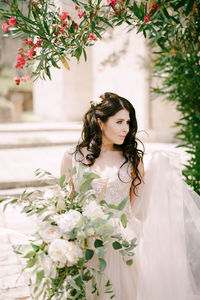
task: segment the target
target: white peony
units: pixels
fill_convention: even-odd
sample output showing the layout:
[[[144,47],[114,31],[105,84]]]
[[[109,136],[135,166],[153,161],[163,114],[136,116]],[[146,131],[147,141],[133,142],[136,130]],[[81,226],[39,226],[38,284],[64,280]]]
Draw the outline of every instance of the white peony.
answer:
[[[58,262],[59,263],[59,267],[63,268],[67,261],[66,252],[67,245],[67,241],[60,239],[55,239],[50,245],[48,251],[49,256],[54,262]]]
[[[38,231],[39,234],[46,243],[49,243],[56,239],[60,238],[61,236],[61,234],[57,226],[54,226],[46,222],[40,222],[39,226]]]
[[[50,244],[48,253],[50,257],[54,262],[58,262],[59,263],[59,267],[64,267],[65,263],[66,264],[69,266],[76,264],[78,262],[79,258],[83,257],[83,255],[82,251],[79,246],[78,247],[75,243],[60,239],[56,239]]]
[[[68,266],[70,266],[76,264],[78,262],[79,258],[83,257],[83,253],[80,247],[73,242],[70,242],[66,241],[67,243],[67,250],[66,254],[68,263],[67,262]]]
[[[89,202],[85,207],[83,211],[83,215],[86,216],[92,220],[94,220],[98,218],[106,219],[107,217],[107,216],[103,211],[101,207],[96,201],[93,200]]]
[[[81,213],[75,210],[70,209],[69,211],[64,214],[60,215],[59,218],[57,216],[57,221],[59,228],[62,233],[68,233],[72,231],[76,226],[79,221],[80,221],[82,217]]]

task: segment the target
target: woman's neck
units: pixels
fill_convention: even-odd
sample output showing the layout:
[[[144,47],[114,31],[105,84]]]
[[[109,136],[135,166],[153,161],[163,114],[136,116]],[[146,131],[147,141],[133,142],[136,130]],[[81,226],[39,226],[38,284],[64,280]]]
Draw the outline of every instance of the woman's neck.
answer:
[[[109,143],[104,143],[106,144],[102,144],[101,148],[101,152],[104,153],[105,152],[114,151],[114,145]]]

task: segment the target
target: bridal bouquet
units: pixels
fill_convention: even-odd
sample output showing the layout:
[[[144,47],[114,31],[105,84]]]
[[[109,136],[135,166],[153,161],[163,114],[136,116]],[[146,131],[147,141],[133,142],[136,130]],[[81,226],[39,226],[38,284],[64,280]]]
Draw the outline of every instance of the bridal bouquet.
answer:
[[[99,291],[103,289],[105,293],[110,293],[110,298],[114,298],[114,294],[111,283],[104,273],[107,263],[104,256],[109,245],[113,248],[113,251],[119,251],[123,258],[125,264],[131,265],[133,261],[131,257],[134,255],[133,250],[136,246],[136,239],[126,240],[123,236],[123,232],[127,225],[127,218],[124,213],[116,214],[121,217],[116,217],[114,211],[122,211],[125,206],[128,199],[124,199],[119,205],[109,204],[104,200],[97,202],[95,192],[92,188],[91,182],[99,176],[91,172],[81,173],[77,175],[80,186],[79,192],[73,190],[69,180],[62,176],[58,182],[45,191],[37,190],[30,193],[24,192],[19,199],[9,199],[5,205],[12,204],[17,204],[21,205],[22,209],[28,216],[32,215],[36,216],[37,224],[37,231],[34,235],[30,237],[28,244],[13,245],[14,251],[26,260],[25,269],[30,269],[30,284],[33,288],[34,299],[88,299],[88,293],[94,297],[99,295]],[[50,173],[38,169],[35,174],[40,177],[48,176],[48,179],[54,179]],[[77,170],[73,168],[73,174]]]

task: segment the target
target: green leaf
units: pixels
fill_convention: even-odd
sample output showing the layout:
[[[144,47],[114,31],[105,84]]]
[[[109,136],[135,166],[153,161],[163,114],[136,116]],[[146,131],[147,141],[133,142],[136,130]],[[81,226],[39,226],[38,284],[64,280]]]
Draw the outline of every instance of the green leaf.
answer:
[[[103,256],[106,251],[106,248],[104,247],[100,247],[96,249],[96,254],[99,256]]]
[[[105,260],[102,258],[98,258],[98,262],[99,264],[98,265],[101,272],[102,270],[102,273],[105,269],[107,265]]]
[[[121,217],[121,222],[124,228],[128,227],[127,226],[127,218],[126,214],[122,214]]]
[[[31,245],[35,252],[38,252],[40,250],[40,246],[37,245],[32,243]]]
[[[103,241],[99,239],[96,239],[94,243],[95,248],[102,247],[103,245]]]
[[[75,50],[75,55],[78,60],[80,59],[82,52],[82,47],[81,46],[79,47]]]
[[[188,3],[186,8],[186,12],[185,13],[187,17],[190,13],[192,11],[195,0],[191,0],[187,1]]]
[[[127,197],[123,200],[122,200],[118,206],[118,210],[123,210],[125,206],[129,199],[129,197]]]
[[[94,253],[95,252],[91,249],[86,249],[85,255],[85,259],[88,260],[89,260],[93,257]]]
[[[83,51],[85,62],[87,61],[87,55],[85,49],[83,47]]]
[[[44,278],[44,270],[39,270],[38,272],[37,270],[36,276],[36,280],[34,292],[36,292],[36,291],[39,287],[41,283],[43,278]]]
[[[129,259],[131,260],[127,260],[126,263],[128,265],[132,265],[133,261],[133,259]]]
[[[97,234],[105,236],[109,235],[113,233],[115,229],[111,224],[104,224],[96,228],[96,230]]]
[[[59,183],[61,188],[65,187],[64,186],[65,178],[66,178],[65,174],[63,174],[60,179]]]
[[[37,261],[37,257],[34,257],[28,261],[26,267],[27,268],[32,268],[35,264]]]
[[[116,241],[112,243],[113,248],[116,250],[123,248],[122,247],[121,243],[120,243]]]
[[[23,258],[30,258],[34,256],[36,254],[35,251],[32,251],[28,252],[25,256],[24,254]]]

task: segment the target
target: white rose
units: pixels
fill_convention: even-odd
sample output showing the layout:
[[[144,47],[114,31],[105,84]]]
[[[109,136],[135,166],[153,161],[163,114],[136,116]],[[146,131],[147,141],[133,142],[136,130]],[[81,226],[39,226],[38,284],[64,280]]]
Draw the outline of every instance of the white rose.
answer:
[[[106,219],[107,217],[107,216],[103,211],[101,207],[97,202],[93,200],[94,201],[90,201],[85,207],[83,211],[83,215],[86,216],[92,220],[94,220],[98,218]]]
[[[67,241],[60,239],[55,239],[50,245],[48,251],[49,257],[55,262],[59,262],[59,267],[63,268],[66,263],[67,259],[66,254],[67,245]]]
[[[75,210],[70,210],[64,214],[60,215],[58,219],[57,217],[57,221],[60,231],[63,233],[68,233],[72,231],[76,226],[79,221],[80,221],[82,217],[81,213]]]
[[[76,264],[78,262],[79,258],[83,257],[83,253],[79,246],[74,243],[75,242],[70,242],[66,241],[67,243],[67,248],[66,255],[67,259],[68,263],[67,261],[68,266],[70,266]]]
[[[39,227],[38,232],[39,234],[46,243],[49,243],[56,239],[60,238],[61,236],[61,234],[57,226],[54,226],[46,222],[41,222],[38,227]]]
[[[49,189],[50,190],[46,190],[43,196],[44,200],[46,200],[53,199],[55,196],[55,192],[54,191]]]
[[[77,263],[78,261],[83,255],[82,251],[75,243],[60,239],[56,239],[50,244],[48,253],[49,253],[50,258],[55,262],[57,262],[59,263],[59,267],[65,267],[63,266],[67,263],[68,266],[70,266]]]

